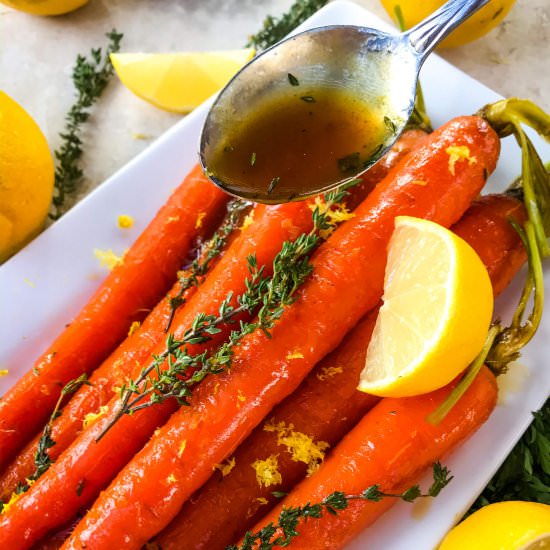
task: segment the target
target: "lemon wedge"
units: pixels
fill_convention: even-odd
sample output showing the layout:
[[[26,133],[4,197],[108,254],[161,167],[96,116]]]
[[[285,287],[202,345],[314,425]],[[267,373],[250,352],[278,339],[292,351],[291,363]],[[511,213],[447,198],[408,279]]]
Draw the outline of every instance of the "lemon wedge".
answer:
[[[484,507],[477,511],[451,530],[440,545],[439,550],[546,550],[550,549],[550,505],[530,502],[514,501],[508,501],[492,504]]]
[[[43,226],[51,203],[54,183],[54,163],[45,137],[36,123],[21,106],[0,90],[0,263],[4,261],[39,233]]]
[[[399,397],[423,394],[444,386],[464,370],[480,351],[486,338],[493,310],[493,294],[489,276],[480,258],[466,242],[445,228],[433,222],[415,218],[402,216],[396,218],[395,229],[390,241],[385,277],[383,302],[368,348],[365,367],[360,377],[359,390],[376,395]]]
[[[162,109],[179,113],[188,113],[224,86],[244,64],[254,56],[255,51],[251,49],[203,52],[151,53],[113,53],[110,57],[115,70],[123,84],[137,96]]]

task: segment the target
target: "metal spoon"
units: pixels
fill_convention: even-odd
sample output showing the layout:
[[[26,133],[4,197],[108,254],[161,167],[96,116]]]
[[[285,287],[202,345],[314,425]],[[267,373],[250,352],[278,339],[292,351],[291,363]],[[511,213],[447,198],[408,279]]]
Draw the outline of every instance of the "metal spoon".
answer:
[[[200,162],[213,183],[231,194],[258,202],[278,203],[301,199],[338,186],[367,170],[388,150],[404,129],[413,109],[419,71],[427,56],[437,44],[464,20],[490,0],[450,0],[429,17],[407,32],[395,35],[364,27],[337,25],[311,29],[284,40],[262,53],[245,66],[220,93],[209,112],[203,128],[200,143]],[[329,136],[331,130],[298,142],[308,150],[290,146],[295,137],[288,135],[288,142],[279,140],[275,149],[266,148],[270,142],[270,132],[266,131],[244,152],[233,146],[259,117],[272,115],[277,106],[273,99],[290,93],[310,115],[325,116],[328,107],[315,104],[315,90],[344,90],[369,108],[378,130],[366,151],[351,152],[356,163],[342,163],[343,171],[328,170],[323,162],[332,151],[316,151]],[[278,117],[288,114],[288,102],[282,105]],[[291,175],[298,169],[311,168],[310,172],[301,170],[299,181]],[[261,159],[255,148],[264,152]],[[345,159],[330,159],[333,164]],[[303,100],[311,104],[304,107]]]

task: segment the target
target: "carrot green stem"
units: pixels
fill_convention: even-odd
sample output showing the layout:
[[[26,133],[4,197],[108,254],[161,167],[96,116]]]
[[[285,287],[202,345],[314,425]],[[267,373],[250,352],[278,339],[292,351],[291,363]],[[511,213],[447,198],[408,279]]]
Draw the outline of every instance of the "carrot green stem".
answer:
[[[464,376],[438,408],[426,417],[426,421],[432,424],[437,425],[442,421],[463,395],[474,380],[483,365],[498,334],[500,329],[498,325],[493,325],[489,330],[485,343],[481,351],[474,361],[469,366]]]
[[[522,152],[522,174],[521,183],[525,205],[529,219],[533,225],[538,247],[542,257],[550,256],[550,249],[546,236],[550,234],[550,176],[531,141],[523,129],[522,123],[534,129],[544,139],[550,142],[550,116],[529,100],[510,98],[486,106],[479,112],[480,116],[484,117],[502,138],[513,134]]]

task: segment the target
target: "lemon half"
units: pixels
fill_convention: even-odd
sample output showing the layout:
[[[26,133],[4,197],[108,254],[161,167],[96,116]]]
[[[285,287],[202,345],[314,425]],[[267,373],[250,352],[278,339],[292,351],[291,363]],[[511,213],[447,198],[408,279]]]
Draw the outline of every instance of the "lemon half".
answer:
[[[223,87],[231,78],[255,53],[253,49],[204,52],[152,53],[111,53],[111,61],[121,81],[128,89],[141,98],[160,108],[177,113],[188,113]]]
[[[44,224],[52,198],[54,179],[54,166],[47,142],[39,127],[25,110],[16,102],[0,90],[0,262],[4,261],[38,233]]]
[[[440,545],[439,550],[550,550],[550,505],[530,502],[514,501],[508,501],[492,504],[484,507],[477,511],[451,530]]]
[[[365,367],[360,378],[359,389],[374,395],[400,397],[426,393],[446,385],[468,366],[483,346],[491,320],[493,305],[492,287],[487,271],[478,255],[466,242],[447,229],[433,222],[411,217],[396,217],[394,232],[389,243],[383,302],[368,348]]]

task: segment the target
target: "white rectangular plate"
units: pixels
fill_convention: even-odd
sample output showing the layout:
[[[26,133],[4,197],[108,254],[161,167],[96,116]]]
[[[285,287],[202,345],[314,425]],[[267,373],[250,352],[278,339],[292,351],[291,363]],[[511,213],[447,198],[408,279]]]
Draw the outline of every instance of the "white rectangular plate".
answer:
[[[9,375],[0,379],[0,395],[32,366],[33,361],[83,306],[105,274],[93,253],[94,248],[111,249],[121,254],[134,240],[197,160],[198,135],[210,100],[172,128],[145,151],[119,171],[71,211],[0,268],[0,368],[9,368]],[[399,503],[376,524],[350,544],[350,550],[367,548],[390,550],[430,550],[435,548],[447,530],[459,519],[483,488],[531,421],[531,411],[539,409],[550,392],[550,378],[544,358],[550,356],[550,313],[547,312],[537,335],[524,352],[521,361],[508,376],[501,378],[502,392],[501,401],[489,420],[472,438],[444,461],[456,478],[433,503],[422,506]],[[422,82],[429,113],[436,127],[456,115],[471,114],[487,103],[500,99],[498,95],[435,55],[426,62],[422,72]],[[330,4],[316,14],[297,30],[331,24],[354,24],[390,30],[387,24],[355,4],[339,1]],[[520,154],[510,138],[504,141],[498,168],[489,181],[487,191],[503,190],[517,175],[520,169]],[[131,214],[137,222],[130,231],[122,231],[117,226],[118,214]],[[513,310],[513,288],[499,303],[502,313]],[[546,291],[550,291],[550,274],[545,274]],[[535,140],[537,147],[544,147],[539,140]]]

